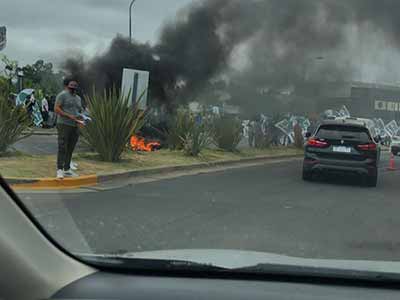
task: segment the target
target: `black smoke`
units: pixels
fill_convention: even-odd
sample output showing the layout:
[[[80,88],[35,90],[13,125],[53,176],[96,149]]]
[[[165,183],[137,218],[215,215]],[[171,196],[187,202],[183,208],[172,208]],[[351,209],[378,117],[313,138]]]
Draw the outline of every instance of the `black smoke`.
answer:
[[[150,93],[152,98],[168,104],[192,100],[208,86],[209,79],[221,74],[227,74],[235,82],[241,82],[252,90],[259,88],[278,91],[310,79],[330,81],[355,80],[362,63],[372,64],[376,53],[368,52],[372,45],[356,41],[355,31],[358,35],[368,37],[369,44],[373,35],[386,42],[381,48],[392,47],[397,50],[400,46],[400,0],[394,0],[204,0],[196,1],[177,16],[175,21],[167,23],[161,31],[159,40],[155,45],[132,43],[122,36],[117,36],[104,54],[85,61],[81,58],[68,59],[63,66],[65,70],[79,79],[85,91],[89,92],[93,84],[102,89],[121,85],[122,68],[133,68],[151,71]],[[377,81],[388,80],[383,71],[372,76]],[[246,60],[245,65],[237,69],[232,57],[238,60]],[[395,71],[390,73],[391,80],[400,82],[400,76]],[[242,47],[246,49],[243,53],[233,56]],[[366,62],[358,60],[362,51]]]
[[[94,85],[98,88],[109,88],[113,86],[120,87],[123,68],[131,68],[150,71],[151,75],[150,82],[150,91],[151,97],[169,104],[178,98],[182,101],[188,101],[202,89],[209,78],[225,68],[233,48],[240,39],[240,36],[222,38],[220,31],[224,15],[232,8],[229,0],[220,0],[195,3],[190,7],[187,14],[177,21],[166,24],[162,30],[159,42],[153,46],[148,44],[130,43],[128,39],[118,35],[112,42],[107,52],[86,62],[82,57],[67,59],[63,66],[66,72],[79,80],[84,91],[89,92]]]

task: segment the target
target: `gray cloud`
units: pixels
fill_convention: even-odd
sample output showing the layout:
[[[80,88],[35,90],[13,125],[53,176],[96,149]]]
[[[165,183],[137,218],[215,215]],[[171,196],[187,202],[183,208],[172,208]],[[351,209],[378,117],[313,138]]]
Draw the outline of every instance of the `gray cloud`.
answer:
[[[0,15],[0,25],[6,25],[8,29],[8,44],[3,53],[23,63],[30,63],[40,58],[44,59],[61,60],[61,56],[72,49],[80,48],[89,56],[105,50],[111,39],[118,33],[127,35],[128,29],[128,14],[129,0],[72,0],[68,1],[60,0],[2,0]],[[173,18],[179,10],[193,0],[170,0],[166,1],[154,0],[137,0],[134,8],[133,21],[133,27],[134,37],[140,41],[147,41],[154,42],[157,38],[160,26],[168,19]]]

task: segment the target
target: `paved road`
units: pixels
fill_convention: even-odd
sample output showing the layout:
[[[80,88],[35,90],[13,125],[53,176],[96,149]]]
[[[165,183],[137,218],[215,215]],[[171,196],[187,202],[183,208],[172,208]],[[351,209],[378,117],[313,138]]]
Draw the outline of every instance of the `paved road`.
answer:
[[[13,145],[14,148],[19,151],[33,155],[53,155],[57,154],[57,135],[34,135],[22,140]],[[88,151],[88,147],[81,142],[79,142],[75,152],[83,152]]]
[[[43,224],[67,246],[77,251],[89,251],[88,247],[97,253],[192,248],[237,249],[263,251],[302,257],[393,260],[400,260],[400,201],[399,192],[400,172],[390,172],[382,167],[378,188],[365,188],[357,178],[345,177],[309,183],[301,181],[301,160],[195,175],[137,184],[115,190],[80,194],[72,193],[53,195],[23,194],[24,201],[30,206]],[[73,235],[72,228],[79,228]],[[387,164],[387,153],[383,165]]]

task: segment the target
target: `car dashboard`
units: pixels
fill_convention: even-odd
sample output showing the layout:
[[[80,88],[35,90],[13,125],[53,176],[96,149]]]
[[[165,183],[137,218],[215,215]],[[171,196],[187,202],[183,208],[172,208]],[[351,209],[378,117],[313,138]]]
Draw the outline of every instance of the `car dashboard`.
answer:
[[[393,288],[362,285],[345,285],[333,283],[322,283],[315,281],[301,282],[277,280],[267,281],[263,280],[235,279],[166,277],[162,276],[145,276],[99,272],[77,281],[67,286],[55,294],[52,300],[79,299],[94,300],[117,299],[121,300],[130,299],[146,300],[155,299],[186,299],[225,299],[234,300],[238,299],[283,300],[293,300],[298,299],[305,300],[320,299],[331,300],[344,299],[348,300],[357,299],[400,299],[400,291]]]

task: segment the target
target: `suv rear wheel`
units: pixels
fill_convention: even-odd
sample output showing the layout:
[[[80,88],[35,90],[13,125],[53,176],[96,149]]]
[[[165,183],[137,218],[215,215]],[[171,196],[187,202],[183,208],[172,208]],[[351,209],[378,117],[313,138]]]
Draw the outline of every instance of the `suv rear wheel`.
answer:
[[[373,175],[367,175],[366,180],[366,185],[369,187],[376,187],[377,185],[377,183],[378,175],[376,170]]]
[[[303,169],[302,178],[305,181],[311,181],[312,179],[312,172],[310,171],[306,171],[308,170]]]

